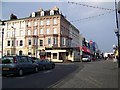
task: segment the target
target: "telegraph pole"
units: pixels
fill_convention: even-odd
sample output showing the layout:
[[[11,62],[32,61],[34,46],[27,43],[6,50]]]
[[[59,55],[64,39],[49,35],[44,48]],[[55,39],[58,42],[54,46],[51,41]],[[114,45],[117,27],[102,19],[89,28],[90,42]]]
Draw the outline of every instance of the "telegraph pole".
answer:
[[[116,19],[116,23],[117,29],[118,31],[117,32],[118,36],[117,34],[118,44],[118,59],[117,57],[118,61],[118,68],[120,68],[120,34],[119,27],[118,16],[118,12],[120,15],[120,1],[118,5],[117,4],[116,0],[115,1],[115,7]]]
[[[118,63],[119,65],[118,65],[120,69],[120,34],[119,28],[120,29],[119,27],[120,23],[120,0],[118,3],[118,9],[119,17],[118,15],[119,20],[118,23],[119,21],[118,26],[118,39],[119,37],[118,41],[119,39],[118,44],[119,42],[118,51]]]

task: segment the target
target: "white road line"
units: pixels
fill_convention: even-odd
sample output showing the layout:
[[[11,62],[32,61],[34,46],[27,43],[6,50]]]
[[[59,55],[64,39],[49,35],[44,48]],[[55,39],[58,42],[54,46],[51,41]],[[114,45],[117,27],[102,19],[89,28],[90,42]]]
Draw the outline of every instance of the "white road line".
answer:
[[[50,70],[46,71],[42,72],[44,73],[50,73],[52,71]]]

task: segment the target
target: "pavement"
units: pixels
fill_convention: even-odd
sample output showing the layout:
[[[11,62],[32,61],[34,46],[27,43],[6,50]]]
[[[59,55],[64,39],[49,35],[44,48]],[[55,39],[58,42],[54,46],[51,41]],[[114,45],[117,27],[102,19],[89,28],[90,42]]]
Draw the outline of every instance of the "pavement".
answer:
[[[76,64],[80,67],[73,73],[72,73],[62,80],[58,82],[51,86],[51,88],[118,88],[118,70],[117,63],[114,63],[113,60],[98,60],[100,61],[88,62],[78,62],[74,64]],[[84,64],[84,66],[81,70],[81,65],[82,67]]]

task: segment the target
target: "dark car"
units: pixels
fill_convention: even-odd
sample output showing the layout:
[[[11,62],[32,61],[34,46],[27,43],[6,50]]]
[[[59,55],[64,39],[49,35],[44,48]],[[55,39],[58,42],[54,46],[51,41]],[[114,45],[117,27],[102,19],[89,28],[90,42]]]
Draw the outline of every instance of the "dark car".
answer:
[[[54,69],[55,67],[55,63],[51,61],[50,61],[47,59],[41,59],[43,60],[38,59],[34,59],[34,63],[36,63],[43,69],[41,70]]]
[[[31,58],[27,56],[19,56],[15,55],[17,56],[4,56],[2,59],[2,75],[11,74],[13,74],[21,76],[25,73],[32,72],[38,72],[38,64],[32,62]]]
[[[37,63],[38,64],[38,68],[39,70],[43,70],[43,65],[39,63],[41,62],[39,58],[34,57],[30,57],[33,63]]]

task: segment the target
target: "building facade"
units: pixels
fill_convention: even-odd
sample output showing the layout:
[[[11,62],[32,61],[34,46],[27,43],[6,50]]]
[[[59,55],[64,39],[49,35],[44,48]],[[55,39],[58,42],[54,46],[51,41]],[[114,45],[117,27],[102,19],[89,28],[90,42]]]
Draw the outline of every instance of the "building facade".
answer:
[[[55,62],[62,62],[68,60],[74,61],[77,58],[75,57],[79,58],[79,52],[81,51],[77,50],[77,48],[80,44],[79,35],[80,31],[75,27],[59,12],[59,8],[55,7],[50,10],[44,10],[40,8],[38,11],[34,12],[31,13],[29,17],[19,19],[11,17],[11,20],[7,20],[5,23],[5,27],[4,44],[4,55],[11,55],[15,54],[20,55],[27,55],[40,58],[40,54],[43,49],[46,53],[46,57]]]

